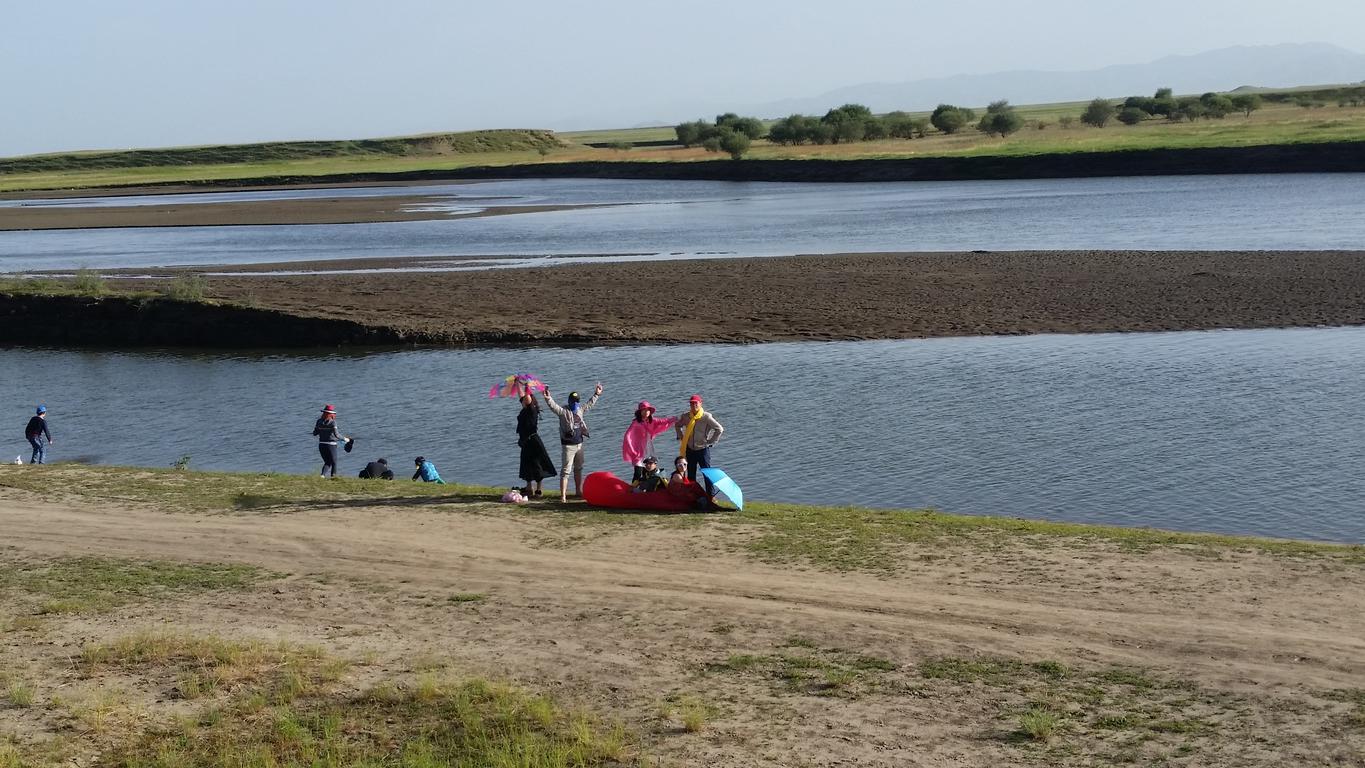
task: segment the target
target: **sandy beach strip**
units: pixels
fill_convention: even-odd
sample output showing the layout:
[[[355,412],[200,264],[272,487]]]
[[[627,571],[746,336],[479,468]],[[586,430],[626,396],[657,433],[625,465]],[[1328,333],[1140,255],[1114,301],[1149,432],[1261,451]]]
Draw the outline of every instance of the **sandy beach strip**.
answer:
[[[1216,252],[1046,251],[1042,252],[892,253],[578,264],[554,267],[455,272],[274,276],[245,274],[207,278],[208,295],[299,315],[333,317],[402,330],[428,341],[456,343],[501,334],[520,342],[595,341],[606,343],[738,342],[886,339],[980,335],[1365,325],[1365,252]],[[329,297],[324,307],[314,300],[321,289]]]
[[[376,195],[245,201],[225,203],[189,203],[169,202],[152,205],[82,207],[43,205],[0,208],[0,231],[148,227],[236,226],[370,223],[433,220],[555,211],[589,206],[567,205],[511,205],[483,208],[480,200],[454,200],[447,197],[427,195]],[[433,207],[457,205],[478,210],[453,213]]]

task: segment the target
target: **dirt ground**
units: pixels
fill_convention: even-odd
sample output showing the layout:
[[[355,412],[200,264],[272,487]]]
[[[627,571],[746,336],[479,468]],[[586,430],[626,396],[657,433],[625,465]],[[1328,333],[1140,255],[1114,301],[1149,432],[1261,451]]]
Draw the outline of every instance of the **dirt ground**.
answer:
[[[1247,765],[1365,765],[1365,569],[1358,564],[1256,553],[1163,549],[1133,550],[1081,540],[1052,544],[1023,538],[1000,547],[966,539],[907,547],[896,573],[827,572],[796,563],[764,563],[737,547],[752,532],[719,519],[636,518],[608,526],[575,525],[552,510],[507,512],[495,505],[427,504],[396,507],[341,501],[281,511],[196,515],[83,500],[43,501],[32,493],[0,488],[0,552],[23,558],[98,556],[244,563],[286,574],[253,590],[131,605],[106,615],[55,617],[40,642],[14,630],[0,636],[10,663],[32,669],[66,669],[80,645],[151,627],[313,642],[339,654],[374,654],[383,669],[413,669],[440,661],[460,670],[506,678],[621,719],[659,765],[756,766]],[[707,703],[705,727],[689,733],[661,714],[661,703],[682,696]],[[1019,736],[1020,714],[1041,706],[1063,713],[1056,735],[1040,742]],[[0,728],[36,738],[45,726],[28,710],[0,708]],[[55,672],[38,696],[70,683]],[[450,602],[457,592],[484,595],[478,602]]]
[[[1008,334],[1184,330],[1365,324],[1365,254],[1354,252],[1073,252],[1040,252],[843,254],[770,258],[584,264],[559,267],[456,272],[292,276],[238,275],[208,278],[208,295],[298,314],[333,317],[397,329],[436,342],[488,341],[625,343],[838,340]],[[348,268],[384,266],[384,261],[347,264]],[[636,287],[649,286],[648,299]],[[422,266],[400,261],[389,266]]]

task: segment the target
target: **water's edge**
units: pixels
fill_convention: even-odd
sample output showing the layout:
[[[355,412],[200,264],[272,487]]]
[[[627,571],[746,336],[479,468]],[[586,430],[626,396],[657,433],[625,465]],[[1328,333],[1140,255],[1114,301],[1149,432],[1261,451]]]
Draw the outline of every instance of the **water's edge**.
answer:
[[[743,344],[812,341],[799,335],[761,339],[705,338],[610,337],[574,332],[527,332],[490,329],[450,328],[438,331],[410,330],[341,319],[305,316],[278,310],[155,297],[19,295],[0,293],[0,347],[71,348],[114,350],[144,348],[198,348],[222,350],[291,349],[320,349],[342,347],[437,347],[498,348],[697,344]],[[996,333],[918,333],[914,335],[883,336],[876,333],[846,338],[827,337],[817,341],[857,341],[1033,335],[1059,333],[1076,334],[1150,332],[1116,324],[1112,325],[1051,331]],[[1254,321],[1165,329],[1169,332],[1329,327],[1351,327],[1350,322],[1327,325],[1314,321],[1259,324]]]
[[[803,159],[799,160],[769,159],[686,161],[614,161],[554,162],[384,173],[377,172],[249,177],[201,182],[143,182],[106,186],[98,189],[127,189],[225,188],[266,185],[304,186],[322,184],[382,183],[476,179],[590,178],[600,179],[819,182],[946,181],[1048,179],[1147,176],[1365,172],[1365,141],[1225,147],[1155,149],[1007,156],[931,157],[846,160]]]

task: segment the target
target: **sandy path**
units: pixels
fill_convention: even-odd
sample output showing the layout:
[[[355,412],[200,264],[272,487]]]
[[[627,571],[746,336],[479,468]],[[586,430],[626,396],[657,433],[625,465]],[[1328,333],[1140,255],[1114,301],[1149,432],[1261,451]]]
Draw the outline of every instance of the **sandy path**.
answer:
[[[187,516],[150,510],[39,502],[6,490],[0,498],[3,544],[42,555],[88,554],[243,562],[293,574],[285,595],[213,601],[186,609],[182,620],[222,632],[237,627],[337,638],[415,653],[440,652],[475,668],[563,688],[571,697],[645,712],[648,701],[681,684],[754,703],[680,750],[687,758],[727,765],[792,764],[793,755],[809,756],[810,764],[983,765],[1010,759],[1012,746],[978,742],[982,704],[966,697],[950,706],[912,698],[829,706],[827,699],[792,701],[760,687],[738,693],[697,674],[732,653],[767,653],[793,635],[911,665],[933,656],[994,656],[1092,666],[1135,665],[1232,693],[1293,699],[1304,691],[1365,687],[1365,578],[1363,569],[1249,554],[1219,560],[1168,551],[1131,555],[1086,548],[937,549],[943,559],[913,562],[901,576],[887,578],[764,565],[723,550],[725,541],[745,533],[723,525],[684,529],[650,526],[581,531],[549,547],[566,530],[551,521],[430,511],[339,508],[266,516]],[[474,621],[432,617],[422,600],[458,591],[482,591],[493,596]],[[388,595],[318,592],[313,577],[381,585]]]

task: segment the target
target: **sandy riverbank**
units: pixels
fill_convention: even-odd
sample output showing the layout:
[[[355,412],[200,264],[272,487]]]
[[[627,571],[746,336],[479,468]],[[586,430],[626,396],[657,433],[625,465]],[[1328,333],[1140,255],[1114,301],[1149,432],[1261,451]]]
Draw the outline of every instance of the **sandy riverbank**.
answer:
[[[0,648],[12,685],[29,685],[36,705],[0,709],[0,730],[17,734],[26,749],[65,737],[67,754],[89,755],[155,723],[223,704],[243,683],[184,699],[184,679],[156,665],[87,667],[81,649],[144,632],[305,643],[358,664],[337,683],[346,698],[391,677],[407,692],[450,674],[509,679],[623,724],[645,754],[669,764],[731,766],[1095,765],[1122,762],[1215,765],[1359,764],[1364,753],[1365,575],[1356,550],[1269,545],[1084,529],[965,527],[949,518],[760,506],[742,516],[611,516],[546,501],[511,509],[472,489],[213,475],[60,467],[0,467],[0,556],[12,577],[0,618],[14,623]],[[79,571],[206,560],[262,569],[274,576],[223,592],[159,592],[137,599],[134,576],[120,582],[133,601],[117,611],[100,611],[94,595],[69,596],[66,613],[34,613],[52,582],[21,578],[58,566],[69,590]],[[1033,739],[1022,724],[1030,711],[1056,719],[1047,738]],[[104,707],[100,730],[82,727],[87,697]],[[677,719],[680,706],[696,706],[702,722],[691,732]]]
[[[968,335],[1179,330],[1365,324],[1365,254],[1358,252],[1073,252],[897,253],[591,264],[472,272],[400,273],[282,277],[249,275],[209,278],[209,295],[302,315],[332,317],[396,329],[436,342],[503,336],[516,341],[712,342],[903,338]],[[385,263],[372,261],[350,267],[378,267]]]
[[[428,195],[376,195],[324,197],[220,203],[167,202],[145,205],[77,207],[42,205],[0,208],[0,231],[147,227],[236,226],[368,223],[464,218],[573,209],[586,206],[560,205],[532,205],[502,206],[452,214],[432,207],[439,205],[451,205],[450,198]],[[477,207],[480,201],[476,198],[466,198],[460,205]]]

